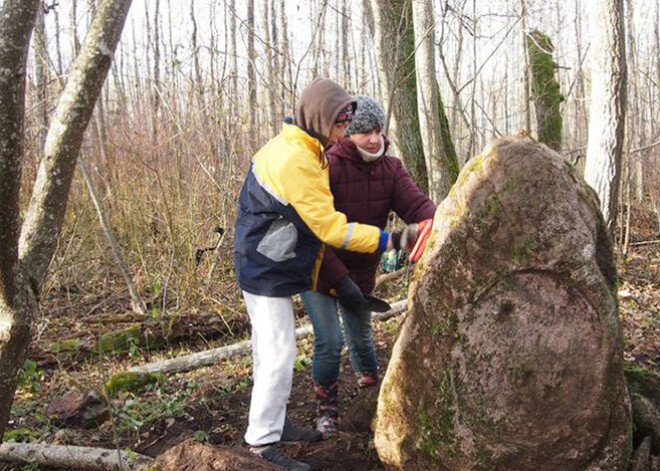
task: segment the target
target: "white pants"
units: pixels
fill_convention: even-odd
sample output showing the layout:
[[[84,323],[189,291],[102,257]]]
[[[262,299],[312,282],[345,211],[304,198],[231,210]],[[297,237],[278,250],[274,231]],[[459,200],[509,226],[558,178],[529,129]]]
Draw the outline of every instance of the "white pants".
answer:
[[[252,447],[280,441],[285,418],[287,403],[291,390],[296,349],[293,305],[291,297],[270,297],[251,294],[243,291],[252,328],[253,386],[249,414],[249,422],[245,440]]]

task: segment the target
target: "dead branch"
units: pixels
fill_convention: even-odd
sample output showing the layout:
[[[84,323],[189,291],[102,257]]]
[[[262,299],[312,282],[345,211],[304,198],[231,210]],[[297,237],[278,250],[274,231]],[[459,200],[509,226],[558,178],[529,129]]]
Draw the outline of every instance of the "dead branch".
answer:
[[[390,282],[399,278],[406,273],[407,269],[408,268],[404,267],[395,271],[381,275],[376,278],[374,290],[378,288],[381,284]]]
[[[0,461],[31,463],[39,465],[75,470],[106,471],[127,470],[146,470],[153,462],[153,458],[131,452],[107,449],[33,443],[2,443],[0,447]]]
[[[657,240],[653,240],[641,241],[628,244],[631,246],[637,246],[650,245],[658,243],[660,243],[660,239],[655,239]]]

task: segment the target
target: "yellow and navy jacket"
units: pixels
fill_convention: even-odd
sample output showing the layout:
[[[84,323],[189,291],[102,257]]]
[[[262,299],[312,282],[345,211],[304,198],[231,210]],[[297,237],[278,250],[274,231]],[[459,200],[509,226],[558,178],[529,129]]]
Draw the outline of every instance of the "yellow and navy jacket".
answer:
[[[237,278],[242,290],[254,294],[274,297],[287,296],[314,288],[322,255],[322,242],[337,248],[366,253],[384,249],[387,243],[388,233],[374,226],[348,222],[344,214],[336,211],[329,183],[329,171],[320,142],[295,125],[285,124],[281,132],[260,149],[253,159],[239,196],[239,205],[235,229],[234,255]]]

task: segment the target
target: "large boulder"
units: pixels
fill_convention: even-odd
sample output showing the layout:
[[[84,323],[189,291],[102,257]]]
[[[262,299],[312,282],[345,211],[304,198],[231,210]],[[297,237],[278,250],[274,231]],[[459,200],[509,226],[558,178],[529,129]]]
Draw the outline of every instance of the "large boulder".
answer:
[[[425,253],[417,267],[408,300],[410,308],[395,345],[382,386],[378,404],[375,442],[380,459],[392,468],[410,470],[626,470],[631,448],[631,422],[630,401],[623,376],[621,335],[615,289],[616,275],[611,248],[595,194],[577,173],[554,152],[529,140],[509,138],[497,141],[466,165],[451,191],[436,213],[434,230]]]

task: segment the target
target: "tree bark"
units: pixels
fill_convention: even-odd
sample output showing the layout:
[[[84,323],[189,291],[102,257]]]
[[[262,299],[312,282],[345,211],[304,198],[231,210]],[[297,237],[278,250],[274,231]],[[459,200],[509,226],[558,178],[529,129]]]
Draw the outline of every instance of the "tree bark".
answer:
[[[527,50],[527,56],[530,63],[530,68],[532,75],[532,88],[536,114],[538,140],[554,150],[558,152],[561,148],[562,138],[562,127],[563,123],[559,104],[563,101],[560,91],[560,87],[555,75],[555,71],[557,66],[553,59],[554,47],[549,37],[538,29],[528,33],[526,38]]]
[[[61,31],[59,17],[59,12],[57,8],[53,8],[54,13],[55,31],[56,56],[57,60],[57,71],[58,77],[62,77],[63,73],[62,48],[61,50]]]
[[[583,67],[582,28],[582,16],[580,2],[575,2],[575,17],[576,50],[578,61],[576,72],[574,99],[575,105],[574,118],[573,147],[580,148],[584,146],[584,134],[583,121],[587,115],[585,104],[585,83]],[[584,172],[585,159],[579,159],[577,165],[578,168],[583,175]]]
[[[341,40],[342,68],[343,84],[345,89],[350,89],[351,80],[351,63],[352,61],[349,52],[348,41],[349,43],[350,25],[349,7],[347,0],[342,0],[341,7]]]
[[[414,57],[415,42],[412,21],[412,9],[409,0],[390,0],[384,1],[370,0],[373,17],[378,67],[378,75],[383,93],[383,104],[386,111],[386,123],[384,132],[390,134],[395,147],[417,185],[426,193],[428,189],[428,179],[419,122]]]
[[[531,114],[530,91],[529,68],[529,62],[528,51],[526,45],[526,37],[527,33],[526,28],[526,17],[527,13],[526,8],[526,0],[520,0],[521,12],[520,10],[521,24],[521,40],[523,59],[523,93],[524,121],[525,131],[529,136],[531,133]]]
[[[230,60],[230,93],[232,106],[231,107],[233,117],[236,118],[237,114],[235,109],[239,103],[238,94],[238,79],[237,56],[237,44],[236,19],[237,15],[236,10],[236,0],[230,0],[229,6],[230,24],[230,30],[229,34],[230,42],[229,48]]]
[[[458,176],[459,168],[457,159],[436,77],[435,56],[435,19],[432,0],[413,0],[413,17],[416,48],[415,53],[416,79],[419,123],[428,177],[429,196],[435,201],[442,201],[447,194]]]
[[[19,198],[24,147],[24,136],[26,64],[31,34],[41,0],[5,0],[0,9],[0,202],[0,298],[0,400],[0,437],[3,434],[8,420],[16,386],[17,373],[24,361],[31,334],[30,329],[35,310],[26,287],[23,283],[18,254],[19,224]]]
[[[615,229],[625,121],[626,85],[625,43],[622,0],[595,0],[590,8],[590,26],[591,44],[595,46],[590,50],[592,63],[591,78],[592,88],[589,115],[588,143],[585,170],[585,179],[598,195],[602,211],[608,231],[613,238]]]
[[[39,287],[46,274],[65,215],[69,192],[78,155],[86,128],[103,85],[132,0],[104,0],[100,5],[85,40],[55,111],[45,144],[44,157],[39,168],[31,199],[21,233],[19,245],[19,255],[27,271],[31,282]]]
[[[256,58],[254,40],[255,30],[254,7],[254,0],[247,0],[247,36],[248,34],[247,49],[248,61],[247,68],[248,90],[248,109],[249,117],[248,136],[250,148],[254,151],[256,146],[256,116],[257,110],[255,66],[254,62]]]
[[[154,20],[154,42],[153,46],[154,52],[153,76],[152,92],[153,113],[152,120],[152,141],[155,147],[158,142],[158,118],[160,106],[160,95],[159,91],[160,81],[160,12],[160,0],[156,0],[155,3]]]
[[[193,26],[191,34],[191,40],[193,52],[193,62],[195,78],[195,83],[193,89],[193,93],[197,98],[199,110],[201,114],[202,123],[208,123],[207,115],[204,92],[204,82],[199,57],[198,35],[197,37],[198,30],[195,12],[195,1],[191,0],[190,5],[190,18]]]
[[[45,25],[45,16],[43,0],[38,8],[33,45],[34,43],[35,76],[37,95],[37,100],[36,107],[37,113],[39,150],[43,148],[48,127],[48,117],[47,94],[49,63],[48,65],[47,39]]]
[[[289,40],[288,22],[285,7],[285,0],[277,0],[277,5],[280,43],[279,48],[281,55],[281,79],[283,84],[281,95],[281,115],[284,116],[288,113],[293,113],[293,103],[295,103],[296,96],[293,77],[291,50]]]
[[[263,0],[262,5],[261,30],[262,42],[264,52],[263,59],[265,64],[266,80],[266,85],[264,89],[267,106],[267,124],[264,128],[270,130],[268,138],[278,133],[279,123],[276,117],[276,109],[275,98],[277,86],[277,81],[275,75],[273,63],[273,50],[271,44],[271,37],[269,25],[269,0]]]

